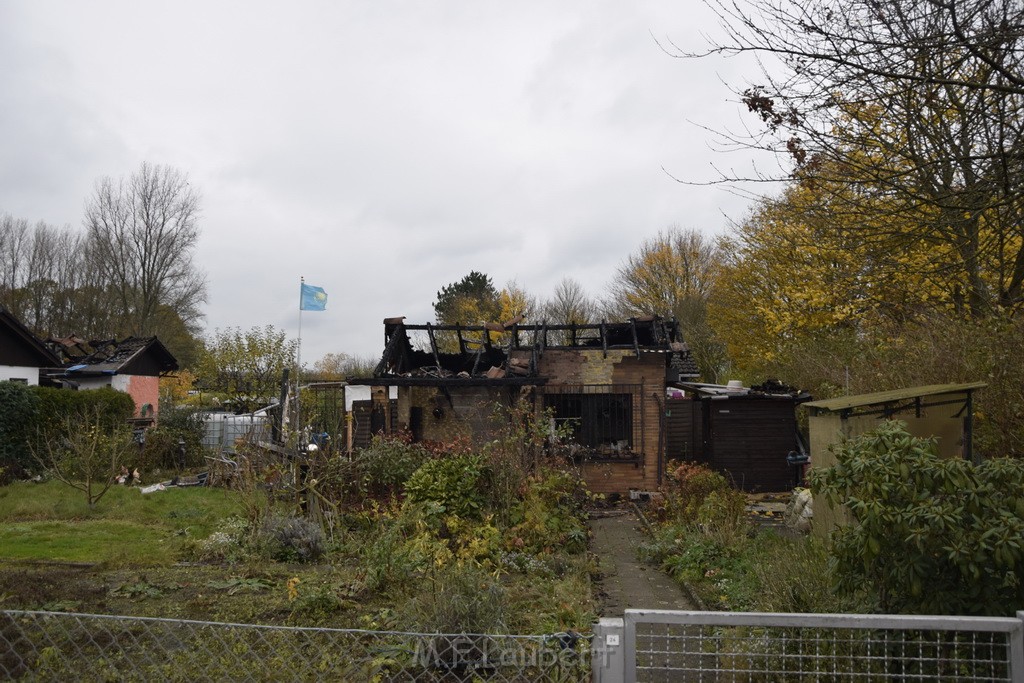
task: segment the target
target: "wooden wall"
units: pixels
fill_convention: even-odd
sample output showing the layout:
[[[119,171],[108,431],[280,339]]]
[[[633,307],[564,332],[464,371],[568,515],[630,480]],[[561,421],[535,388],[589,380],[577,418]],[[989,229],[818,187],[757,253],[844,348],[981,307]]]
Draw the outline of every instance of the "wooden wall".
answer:
[[[683,460],[703,463],[730,477],[737,487],[753,492],[784,491],[793,488],[795,481],[794,469],[786,461],[786,456],[796,448],[795,404],[793,400],[756,397],[735,396],[720,400],[686,398],[668,400],[666,460]]]

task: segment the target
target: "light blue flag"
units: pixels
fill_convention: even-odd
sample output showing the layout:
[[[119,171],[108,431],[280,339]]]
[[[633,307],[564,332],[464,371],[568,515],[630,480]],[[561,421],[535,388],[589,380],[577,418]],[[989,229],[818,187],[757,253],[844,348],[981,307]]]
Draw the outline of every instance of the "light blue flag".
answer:
[[[311,311],[323,311],[326,309],[327,295],[323,288],[302,283],[300,297],[300,310]]]

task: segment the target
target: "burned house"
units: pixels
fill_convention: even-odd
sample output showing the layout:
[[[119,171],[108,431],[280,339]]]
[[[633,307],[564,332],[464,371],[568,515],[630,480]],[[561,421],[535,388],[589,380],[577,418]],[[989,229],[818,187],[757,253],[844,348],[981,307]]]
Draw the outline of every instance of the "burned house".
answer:
[[[69,337],[64,339],[49,339],[49,343],[56,349],[63,362],[63,367],[53,368],[46,372],[46,382],[52,385],[81,389],[93,389],[108,386],[131,395],[136,405],[135,422],[142,426],[155,422],[158,411],[159,377],[178,369],[177,360],[156,337],[141,338],[130,337],[119,342],[112,340],[86,342],[76,337]]]
[[[535,415],[549,414],[565,436],[559,448],[579,463],[591,491],[611,493],[656,489],[665,470],[664,427],[666,387],[673,382],[697,377],[698,371],[676,321],[652,317],[621,322],[579,325],[521,324],[521,318],[502,324],[473,325],[407,325],[401,317],[384,321],[385,351],[371,378],[349,380],[351,384],[372,386],[379,431],[407,431],[416,441],[443,441],[465,435],[480,443],[492,439],[496,429],[495,412],[498,406],[524,405]],[[397,401],[389,402],[387,390],[397,386]]]

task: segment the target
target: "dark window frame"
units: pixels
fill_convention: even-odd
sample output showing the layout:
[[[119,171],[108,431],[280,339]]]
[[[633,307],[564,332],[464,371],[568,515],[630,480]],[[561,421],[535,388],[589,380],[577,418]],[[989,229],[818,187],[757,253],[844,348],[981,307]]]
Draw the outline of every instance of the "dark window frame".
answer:
[[[569,428],[572,432],[569,445],[570,451],[589,460],[629,460],[641,457],[634,449],[638,442],[639,424],[639,385],[548,385],[543,391],[543,409],[551,411],[556,426]]]

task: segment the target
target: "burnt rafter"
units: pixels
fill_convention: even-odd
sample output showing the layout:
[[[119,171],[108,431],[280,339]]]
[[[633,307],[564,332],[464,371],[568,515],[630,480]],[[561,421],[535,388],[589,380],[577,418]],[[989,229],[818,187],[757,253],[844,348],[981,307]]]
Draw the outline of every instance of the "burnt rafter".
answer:
[[[394,375],[403,372],[403,366],[407,366],[408,352],[412,348],[405,330],[405,326],[401,323],[391,324],[385,322],[386,334],[386,345],[380,361],[374,371],[374,376],[380,376],[390,370]]]
[[[667,362],[679,377],[696,377],[697,370],[689,350],[682,338],[677,320],[650,316],[617,322],[550,324],[545,321],[535,324],[523,324],[520,317],[504,323],[489,323],[481,325],[406,324],[403,317],[385,319],[385,349],[372,377],[377,379],[402,378],[409,380],[419,378],[457,382],[472,380],[524,382],[538,377],[538,360],[548,351],[577,349],[602,351],[606,359],[610,350],[628,350],[639,356],[648,353],[664,353]],[[458,351],[453,353],[442,352],[438,344],[438,332],[451,333],[458,342]],[[410,332],[425,332],[426,348],[421,350],[414,347],[410,339]]]

